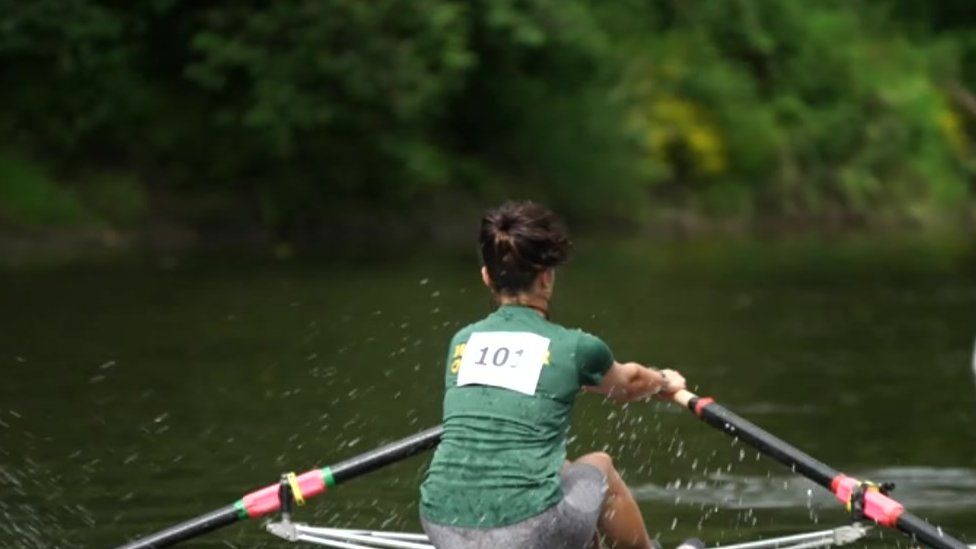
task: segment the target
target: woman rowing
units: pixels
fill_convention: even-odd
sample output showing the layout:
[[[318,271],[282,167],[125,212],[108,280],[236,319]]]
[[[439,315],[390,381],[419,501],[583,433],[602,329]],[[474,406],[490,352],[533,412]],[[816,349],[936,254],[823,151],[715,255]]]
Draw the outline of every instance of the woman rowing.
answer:
[[[481,277],[500,307],[485,318],[460,330],[451,341],[447,361],[443,435],[421,488],[421,521],[433,544],[439,549],[498,548],[582,548],[597,545],[596,532],[612,547],[643,549],[653,547],[636,502],[606,453],[594,452],[566,462],[566,440],[573,403],[580,390],[601,393],[619,403],[669,394],[685,387],[685,379],[673,370],[658,371],[633,362],[617,363],[607,345],[595,336],[551,322],[548,313],[555,282],[555,268],[567,261],[570,243],[564,226],[552,211],[530,202],[508,202],[488,212],[482,220],[479,239],[482,261]]]

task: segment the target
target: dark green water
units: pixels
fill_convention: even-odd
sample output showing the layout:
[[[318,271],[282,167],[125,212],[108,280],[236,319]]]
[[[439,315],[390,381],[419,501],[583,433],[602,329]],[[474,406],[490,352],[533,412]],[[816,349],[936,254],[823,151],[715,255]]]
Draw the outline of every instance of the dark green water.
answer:
[[[445,345],[454,329],[485,314],[488,305],[472,255],[430,253],[421,257],[356,264],[308,260],[283,262],[235,259],[122,261],[67,268],[31,268],[3,273],[0,309],[0,543],[1,547],[107,547],[234,501],[252,489],[275,481],[280,472],[325,465],[437,423]],[[976,248],[957,239],[895,244],[847,239],[831,242],[582,245],[572,265],[559,273],[554,319],[601,334],[619,357],[678,368],[704,393],[840,470],[859,476],[898,482],[896,493],[912,510],[976,544],[976,386],[971,364],[976,324]],[[571,451],[609,450],[640,498],[650,529],[668,543],[689,535],[726,542],[843,524],[844,514],[823,491],[702,424],[685,412],[654,403],[618,408],[591,395],[581,398]],[[339,526],[417,529],[417,486],[427,460],[416,458],[337,488],[300,509],[299,520]],[[256,523],[242,523],[196,541],[199,546],[277,546]],[[898,539],[890,534],[872,546],[895,546]]]

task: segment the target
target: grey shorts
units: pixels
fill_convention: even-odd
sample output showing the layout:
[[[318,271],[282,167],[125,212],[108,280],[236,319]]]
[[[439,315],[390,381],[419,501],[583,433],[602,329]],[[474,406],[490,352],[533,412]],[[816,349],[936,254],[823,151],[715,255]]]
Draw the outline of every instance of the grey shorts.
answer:
[[[560,502],[540,514],[515,524],[497,528],[467,528],[448,526],[428,522],[421,517],[423,528],[437,549],[583,549],[593,540],[607,488],[607,478],[595,467],[588,464],[571,464],[561,471],[561,483],[564,496]]]

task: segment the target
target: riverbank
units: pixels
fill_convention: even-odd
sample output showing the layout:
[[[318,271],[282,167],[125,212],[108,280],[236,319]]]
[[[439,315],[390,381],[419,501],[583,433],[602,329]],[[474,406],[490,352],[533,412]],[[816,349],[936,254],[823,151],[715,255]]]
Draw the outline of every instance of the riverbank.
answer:
[[[104,171],[55,178],[35,164],[0,154],[0,268],[95,261],[121,256],[166,257],[210,253],[261,255],[279,259],[326,255],[351,258],[408,255],[425,248],[468,249],[475,236],[483,207],[503,200],[504,195],[483,196],[451,190],[404,200],[395,205],[371,203],[362,199],[330,200],[317,207],[320,215],[275,223],[275,216],[261,211],[260,205],[234,194],[163,190],[131,174]],[[575,238],[644,239],[651,241],[836,238],[860,235],[889,241],[959,239],[976,234],[976,211],[940,215],[927,211],[893,213],[881,209],[871,216],[827,208],[820,214],[708,215],[690,205],[681,207],[648,197],[645,203],[614,210],[561,207],[559,199],[538,198],[565,213]],[[531,190],[507,196],[533,196]]]
[[[472,207],[466,216],[436,217],[437,222],[408,224],[396,218],[363,216],[360,221],[324,228],[308,239],[284,240],[254,226],[209,231],[187,225],[161,222],[137,229],[118,230],[104,227],[56,228],[0,231],[0,269],[55,268],[94,263],[125,261],[149,262],[166,268],[188,258],[215,256],[285,261],[312,259],[358,262],[394,261],[440,250],[448,254],[472,252],[477,232],[478,211]],[[759,222],[702,220],[685,217],[678,220],[661,218],[641,224],[611,220],[604,224],[588,223],[572,226],[575,243],[584,248],[595,242],[617,242],[626,247],[648,250],[696,249],[709,258],[725,254],[747,257],[752,246],[779,247],[786,251],[815,250],[834,259],[910,253],[959,258],[974,250],[976,230],[970,222],[950,226],[909,223],[825,222],[814,220],[770,219]]]
[[[297,255],[326,253],[354,257],[370,254],[401,254],[432,246],[445,248],[468,247],[477,231],[477,223],[484,208],[508,197],[532,197],[563,213],[576,237],[644,238],[659,241],[694,239],[770,238],[867,234],[893,240],[929,234],[976,235],[976,204],[968,207],[961,203],[948,209],[875,207],[868,213],[822,204],[817,212],[746,209],[736,214],[713,212],[692,200],[648,191],[630,201],[579,203],[576,198],[545,193],[539,189],[499,181],[497,188],[460,190],[449,185],[393,201],[352,195],[341,198],[335,189],[322,189],[320,198],[293,212],[277,210],[241,184],[236,189],[174,186],[170,182],[123,170],[98,169],[60,172],[9,152],[0,151],[0,266],[74,262],[128,254],[161,255],[234,251],[263,254],[284,259]]]

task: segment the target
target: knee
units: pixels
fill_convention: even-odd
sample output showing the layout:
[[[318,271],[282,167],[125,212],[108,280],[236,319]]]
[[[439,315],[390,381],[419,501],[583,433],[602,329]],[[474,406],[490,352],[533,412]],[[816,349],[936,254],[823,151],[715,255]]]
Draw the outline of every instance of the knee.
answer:
[[[590,454],[596,460],[600,462],[605,464],[609,468],[613,468],[613,459],[608,453],[604,452],[595,452]]]
[[[614,469],[613,460],[609,454],[605,452],[592,452],[582,456],[575,462],[580,463],[586,463],[595,466],[607,476]]]

